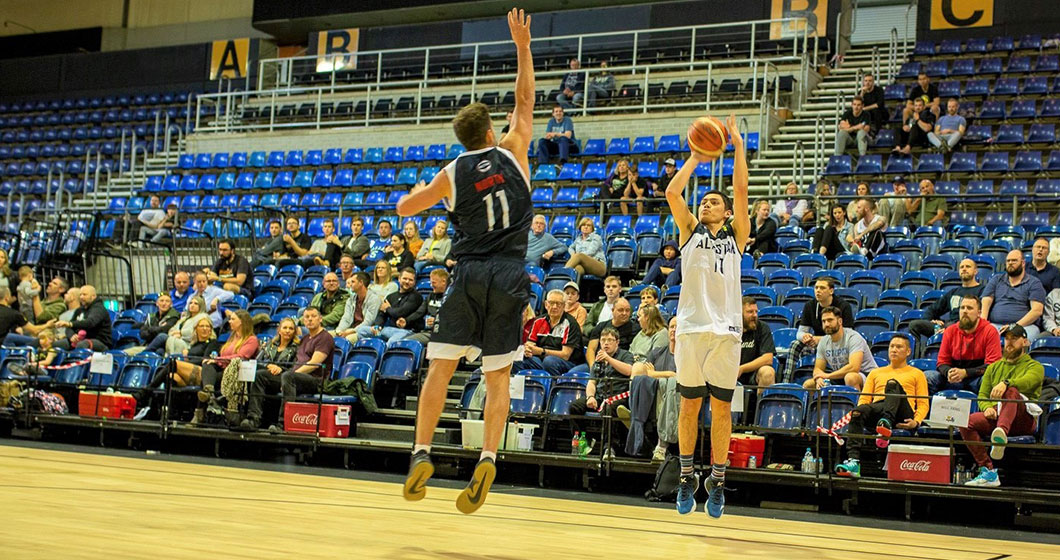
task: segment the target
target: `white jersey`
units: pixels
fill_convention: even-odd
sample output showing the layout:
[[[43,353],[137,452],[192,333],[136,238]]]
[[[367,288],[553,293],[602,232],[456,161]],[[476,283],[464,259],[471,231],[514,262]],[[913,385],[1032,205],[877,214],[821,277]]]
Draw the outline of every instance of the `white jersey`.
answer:
[[[731,335],[739,339],[742,335],[742,305],[741,268],[742,254],[738,247],[731,226],[724,226],[715,237],[701,222],[681,249],[682,286],[677,313],[677,334],[705,332],[721,335]]]

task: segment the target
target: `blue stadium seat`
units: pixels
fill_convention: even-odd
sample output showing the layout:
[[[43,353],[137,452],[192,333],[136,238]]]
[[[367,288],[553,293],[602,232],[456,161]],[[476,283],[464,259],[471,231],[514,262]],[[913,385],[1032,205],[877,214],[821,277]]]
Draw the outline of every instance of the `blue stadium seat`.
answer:
[[[806,411],[807,399],[807,392],[799,385],[791,383],[780,383],[765,389],[758,401],[755,417],[757,425],[765,428],[778,429],[796,429],[802,426]]]
[[[847,155],[834,155],[830,156],[823,175],[830,176],[844,176],[852,174],[852,158]]]

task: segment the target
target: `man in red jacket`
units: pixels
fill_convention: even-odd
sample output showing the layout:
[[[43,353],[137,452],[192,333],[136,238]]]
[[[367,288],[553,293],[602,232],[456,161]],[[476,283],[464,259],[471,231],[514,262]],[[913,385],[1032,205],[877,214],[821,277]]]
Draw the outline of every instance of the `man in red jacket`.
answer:
[[[929,393],[933,394],[942,389],[962,389],[978,393],[980,383],[987,366],[1002,358],[999,332],[990,322],[980,318],[981,300],[973,295],[967,295],[962,298],[958,311],[960,320],[945,329],[937,361],[937,372],[927,372]]]

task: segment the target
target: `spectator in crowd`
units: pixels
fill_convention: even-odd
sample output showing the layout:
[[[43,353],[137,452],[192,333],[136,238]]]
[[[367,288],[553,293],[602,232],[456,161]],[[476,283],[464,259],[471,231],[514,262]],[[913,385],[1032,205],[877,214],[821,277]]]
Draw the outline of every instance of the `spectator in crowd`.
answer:
[[[167,335],[180,321],[181,315],[172,306],[172,300],[168,294],[164,293],[158,295],[156,302],[157,312],[152,314],[148,314],[144,322],[140,324],[139,329],[141,340],[147,343],[151,351],[156,352],[160,349],[164,348]],[[130,350],[125,351],[131,355],[139,352],[134,352]],[[148,348],[140,348],[141,351]]]
[[[194,291],[192,295],[202,297],[205,303],[205,311],[209,313],[215,329],[220,328],[223,323],[224,319],[221,309],[221,304],[230,300],[234,297],[233,293],[209,283],[208,278],[204,273],[200,272],[195,274],[193,284]]]
[[[1041,413],[1041,408],[1032,403],[1018,402],[1023,399],[1036,400],[1040,398],[1044,377],[1044,366],[1026,353],[1031,343],[1023,326],[1016,324],[1004,332],[1005,342],[1002,358],[986,368],[978,394],[978,412],[972,413],[969,418],[968,426],[958,428],[969,449],[980,468],[979,475],[965,484],[971,486],[995,487],[1001,485],[997,473],[992,460],[1002,460],[1009,437],[1033,435],[1036,427],[1035,417]],[[993,444],[988,453],[985,447],[973,444],[987,438]],[[997,402],[1001,400],[1008,400],[1017,402]]]
[[[342,241],[335,231],[334,221],[331,218],[323,220],[321,225],[322,231],[322,237],[313,241],[310,246],[309,253],[302,261],[303,266],[307,267],[315,265],[320,265],[331,268],[338,264],[339,259],[342,254],[343,245]]]
[[[586,102],[586,107],[595,107],[597,99],[609,100],[615,88],[615,81],[614,77],[608,70],[608,64],[607,60],[601,60],[599,72],[592,76],[587,87]]]
[[[570,257],[564,266],[576,270],[580,277],[586,273],[597,276],[604,276],[607,271],[607,265],[605,261],[604,245],[601,236],[595,232],[595,226],[592,219],[584,216],[579,222],[579,234],[575,236],[569,248]]]
[[[866,197],[870,196],[870,188],[867,182],[863,181],[859,181],[856,186],[855,191],[855,197],[847,204],[846,211],[847,219],[853,222],[857,220],[857,206],[860,199]]]
[[[821,180],[817,185],[814,191],[815,198],[811,203],[811,210],[814,215],[812,222],[806,222],[809,224],[813,223],[819,226],[827,224],[829,220],[831,207],[836,201],[829,198],[833,195],[832,185],[825,180]]]
[[[382,259],[377,262],[373,272],[373,279],[372,284],[368,286],[368,290],[374,293],[379,297],[381,301],[391,294],[397,291],[398,287],[397,283],[393,281],[394,272],[391,266],[387,260]]]
[[[514,113],[512,110],[508,110],[506,114],[506,124],[501,129],[502,134],[507,134],[510,130],[511,123],[514,115]]]
[[[633,355],[636,361],[643,361],[652,350],[667,344],[666,322],[657,306],[653,304],[641,304],[637,311],[637,320],[640,330],[633,338],[628,349]]]
[[[1041,283],[1046,293],[1047,294],[1060,287],[1060,269],[1056,266],[1047,262],[1047,258],[1049,254],[1050,244],[1046,238],[1042,237],[1037,237],[1032,246],[1030,266],[1027,268],[1027,272],[1037,278]]]
[[[312,242],[311,238],[304,232],[300,230],[301,226],[300,221],[294,217],[288,217],[286,221],[286,231],[281,238],[283,242],[283,247],[278,253],[274,255],[277,265],[282,267],[291,264],[302,264],[302,259],[309,255]]]
[[[524,357],[519,368],[512,369],[542,369],[555,377],[565,374],[585,358],[582,354],[582,332],[576,320],[569,314],[563,311],[565,304],[565,296],[561,290],[551,290],[546,294],[545,301],[546,314],[534,321],[524,345]]]
[[[183,271],[179,271],[173,276],[174,288],[169,292],[174,308],[179,312],[183,312],[186,304],[189,298],[192,294],[190,287],[191,283],[191,278],[188,272]]]
[[[377,225],[377,238],[381,240],[385,240],[390,239],[393,234],[392,225],[389,220],[385,219],[380,219]]]
[[[556,96],[555,100],[559,107],[563,109],[569,109],[579,105],[580,107],[585,91],[584,73],[580,71],[580,60],[573,58],[569,61],[570,71],[564,77],[560,85],[560,91]]]
[[[645,181],[641,180],[637,169],[631,166],[629,170],[629,179],[624,190],[621,194],[621,201],[619,205],[623,215],[629,215],[629,210],[628,206],[629,202],[635,202],[636,214],[640,217],[644,211],[647,198],[653,196],[653,188]]]
[[[414,253],[408,248],[406,238],[403,233],[394,233],[390,239],[390,245],[384,250],[384,254],[392,269],[395,273],[406,268],[413,268],[415,261]]]
[[[759,256],[766,253],[771,253],[779,251],[779,245],[776,239],[776,232],[780,223],[780,217],[773,213],[768,200],[760,199],[754,205],[754,217],[751,221],[751,228],[748,241],[748,250],[752,255]]]
[[[34,318],[32,325],[28,323],[21,329],[27,333],[31,331],[34,335],[11,332],[2,338],[4,346],[10,347],[19,346],[37,347],[38,341],[38,334],[40,330],[50,325],[54,327],[55,322],[59,321],[61,314],[67,310],[64,294],[69,290],[68,281],[56,275],[47,285],[44,290],[46,299],[42,302],[39,294],[33,298]]]
[[[806,380],[803,387],[810,390],[819,389],[829,384],[844,384],[860,390],[864,384],[867,374],[877,367],[869,345],[863,337],[852,328],[844,328],[843,313],[839,308],[829,307],[821,310],[821,319],[825,335],[821,338],[817,348],[816,360],[812,378]]]
[[[80,288],[72,287],[64,294],[64,302],[66,306],[66,310],[60,314],[54,327],[58,340],[68,339],[72,333],[67,328],[58,326],[58,322],[68,321],[72,320],[74,314],[80,307]]]
[[[29,322],[35,319],[33,303],[34,298],[39,298],[40,290],[39,284],[34,277],[33,269],[26,264],[18,268],[19,283],[17,287],[16,296],[19,310]]]
[[[862,83],[862,87],[859,94],[862,99],[863,105],[863,110],[870,115],[872,129],[874,133],[879,131],[887,121],[888,117],[884,96],[883,88],[876,86],[874,74],[867,73],[863,76]]]
[[[135,394],[134,398],[141,409],[135,416],[138,420],[144,418],[152,407],[151,397],[154,390],[158,389],[168,379],[173,382],[173,387],[182,387],[201,384],[201,364],[204,359],[217,353],[220,348],[220,344],[217,340],[211,323],[208,317],[200,316],[199,320],[193,326],[193,334],[190,345],[186,346],[180,353],[182,357],[173,361],[173,368],[160,368],[146,386]],[[201,415],[196,413],[195,420],[201,420]]]
[[[635,362],[631,369],[631,392],[629,406],[631,413],[630,437],[627,439],[626,450],[629,455],[637,455],[640,446],[636,440],[638,435],[643,439],[643,425],[649,421],[653,410],[659,439],[652,455],[652,462],[660,462],[665,459],[669,444],[677,441],[677,425],[680,402],[676,381],[676,366],[674,358],[677,318],[673,317],[668,322],[668,345],[654,348],[644,360]]]
[[[947,103],[947,113],[937,119],[933,132],[928,134],[929,142],[934,146],[947,152],[952,151],[960,141],[966,131],[967,125],[965,118],[958,114],[959,104],[958,99],[950,98]]]
[[[1007,254],[1005,272],[997,274],[991,277],[982,293],[982,314],[1003,334],[1015,324],[1023,327],[1029,340],[1033,343],[1040,335],[1039,321],[1043,313],[1046,294],[1041,282],[1034,276],[1026,273],[1023,255],[1017,248]]]
[[[579,434],[582,430],[582,423],[575,417],[584,415],[589,411],[599,411],[605,416],[617,416],[622,419],[617,413],[618,407],[627,405],[629,401],[630,377],[634,357],[630,352],[619,347],[619,334],[614,328],[605,328],[600,334],[600,346],[592,365],[585,395],[573,401],[570,405],[569,411],[574,432]],[[628,431],[629,418],[628,409],[623,422],[611,422],[611,441],[618,442],[627,439],[622,426]],[[604,460],[610,460],[614,455],[614,449],[610,447],[604,451]]]
[[[74,314],[71,321],[61,321],[54,323],[58,327],[65,327],[71,329],[74,333],[69,339],[69,347],[87,348],[97,352],[106,352],[112,346],[111,329],[111,318],[101,299],[98,298],[94,286],[86,284],[80,288],[80,301],[81,305]],[[64,346],[57,342],[60,347]]]
[[[181,354],[188,350],[196,340],[197,327],[202,319],[210,320],[210,316],[206,311],[206,304],[201,296],[191,296],[188,301],[185,310],[178,321],[169,331],[165,338],[157,337],[149,343],[145,350],[157,353],[164,349],[165,355]]]
[[[343,286],[351,278],[355,272],[355,267],[353,258],[348,255],[344,254],[340,258],[338,267],[339,269],[338,274],[340,282]]]
[[[929,338],[938,332],[942,332],[949,325],[953,324],[959,320],[959,311],[963,298],[968,295],[980,298],[984,286],[977,281],[978,268],[976,262],[969,258],[964,258],[958,265],[958,273],[962,285],[950,289],[925,310],[925,318],[912,321],[909,326],[910,333],[921,338]],[[977,300],[976,311],[977,318],[979,313]]]
[[[398,279],[399,283],[399,290],[387,296],[382,302],[373,325],[361,327],[357,332],[358,338],[380,338],[386,342],[390,342],[404,339],[414,332],[422,330],[423,326],[423,314],[419,309],[424,298],[415,290],[416,276],[414,268],[408,267],[401,271]]]
[[[281,387],[281,374],[295,365],[298,347],[300,343],[299,330],[294,318],[288,317],[281,320],[278,325],[276,336],[261,348],[256,358],[257,366],[255,382],[251,387],[247,416],[239,423],[242,430],[253,430],[259,427],[262,414],[262,396],[279,394]]]
[[[879,216],[883,218],[887,227],[900,227],[905,225],[907,213],[911,213],[910,204],[906,182],[903,176],[896,176],[892,181],[892,191],[884,194],[883,198],[879,199],[876,203]]]
[[[450,253],[451,247],[451,240],[448,235],[447,231],[448,223],[444,220],[438,220],[431,231],[431,236],[428,242],[421,242],[421,246],[416,253],[415,269],[418,273],[425,267],[429,265],[445,266],[445,258]]]
[[[912,352],[909,341],[904,335],[896,334],[890,341],[888,349],[889,364],[872,370],[869,374],[856,406],[851,414],[848,431],[852,434],[876,433],[876,446],[883,448],[888,446],[893,428],[915,431],[927,417],[929,407],[927,383],[924,372],[908,364],[908,359]],[[844,439],[847,450],[847,460],[837,465],[834,470],[838,476],[860,478],[860,453],[863,441],[859,438],[852,437]]]
[[[632,171],[629,160],[625,158],[621,158],[616,162],[612,171],[604,181],[598,194],[597,198],[601,200],[614,200],[622,198],[627,191],[633,178]],[[615,203],[609,201],[608,208],[613,210]]]
[[[539,214],[534,216],[528,236],[526,262],[531,265],[540,266],[554,257],[566,254],[567,247],[546,231],[546,220],[543,215]]]
[[[858,220],[854,225],[847,239],[850,252],[856,252],[870,259],[883,252],[886,247],[886,240],[884,234],[887,222],[882,216],[876,214],[876,204],[868,198],[862,198],[858,200],[857,212]]]
[[[794,198],[800,194],[798,185],[794,182],[789,182],[785,189],[785,194],[793,198],[779,201],[773,206],[773,212],[779,220],[779,226],[798,225],[801,221],[808,209],[808,203],[806,199],[800,198]]]
[[[936,371],[928,372],[928,384],[932,394],[944,389],[960,389],[978,392],[982,378],[987,366],[1001,358],[1000,337],[996,328],[986,320],[980,317],[981,303],[977,296],[969,293],[960,298],[958,322],[945,328],[937,359]]]
[[[370,278],[366,272],[356,272],[346,282],[348,295],[344,308],[343,314],[335,330],[335,336],[344,338],[352,344],[358,340],[358,329],[373,325],[377,316],[383,299],[379,294],[368,289]]]
[[[364,233],[364,219],[360,216],[354,216],[351,221],[351,234],[343,246],[343,253],[347,255],[353,259],[353,264],[363,269],[369,267],[372,263],[368,258],[371,251],[371,241]]]
[[[233,359],[248,360],[255,357],[259,350],[259,342],[254,333],[253,321],[247,311],[241,309],[234,311],[227,311],[226,314],[231,332],[229,338],[220,348],[216,357],[208,356],[202,360],[200,373],[202,389],[197,394],[199,401],[194,414],[193,424],[201,422],[205,415],[207,404],[221,391],[220,382],[223,373]]]
[[[279,375],[282,397],[277,422],[268,428],[271,433],[282,433],[285,403],[301,393],[320,392],[323,381],[329,377],[333,363],[334,339],[322,326],[320,311],[312,307],[307,307],[302,316],[302,323],[308,330],[308,334],[300,341],[296,355],[295,364]],[[260,412],[260,401],[271,381],[265,376],[258,376],[252,389],[250,401],[259,400],[257,405],[248,405],[248,410]]]
[[[419,231],[418,227],[415,221],[410,219],[406,221],[403,227],[403,233],[407,244],[406,248],[414,255],[418,254],[424,243]]]
[[[582,337],[586,347],[585,354],[585,363],[571,369],[587,371],[596,360],[596,353],[599,347],[599,338],[604,329],[611,328],[615,329],[619,336],[618,343],[619,347],[628,350],[633,340],[640,330],[640,325],[632,320],[632,308],[628,300],[620,296],[614,303],[612,318],[606,321],[600,321],[592,328],[587,337]]]
[[[913,101],[913,109],[909,116],[903,121],[903,125],[898,132],[898,140],[893,152],[907,155],[911,155],[913,148],[925,148],[929,146],[929,134],[934,128],[936,113],[926,107],[923,101],[919,98]]]
[[[585,328],[591,329],[601,322],[611,320],[614,304],[621,295],[622,286],[619,277],[611,275],[604,279],[604,291],[605,297],[591,306],[586,318],[585,324]]]
[[[758,321],[758,307],[754,297],[746,296],[742,298],[743,321],[743,328],[741,346],[741,354],[738,381],[744,385],[757,385],[759,393],[776,382],[776,371],[773,366],[773,358],[776,350],[771,330],[768,324]]]
[[[659,291],[653,286],[646,286],[640,293],[640,299],[639,306],[659,306],[661,299],[659,295]],[[668,322],[668,318],[663,310],[660,307],[660,313],[663,314],[664,322]]]
[[[564,116],[564,107],[559,105],[552,109],[553,118],[548,120],[544,137],[539,140],[537,151],[538,165],[547,165],[552,155],[557,155],[560,163],[567,163],[572,147],[576,147],[573,121],[568,117]]]
[[[1043,324],[1046,332],[1053,336],[1060,336],[1060,288],[1056,288],[1047,294],[1043,316]]]
[[[323,290],[315,295],[309,305],[318,309],[322,316],[321,323],[326,330],[334,330],[339,324],[344,313],[347,299],[349,295],[347,291],[342,288],[337,274],[330,272],[323,276]]]
[[[149,201],[149,207],[141,211],[137,218],[141,225],[139,236],[141,242],[148,240],[152,243],[159,243],[167,237],[172,237],[172,230],[177,227],[177,205],[170,203],[165,210],[161,209],[158,196],[152,196]]]
[[[865,111],[862,97],[856,95],[851,102],[851,108],[846,110],[842,116],[835,136],[834,155],[843,155],[851,143],[855,144],[860,156],[866,155],[870,142],[870,135],[872,131],[872,115]]]
[[[650,266],[642,282],[644,284],[648,284],[663,287],[667,278],[676,268],[680,260],[680,255],[678,246],[675,240],[670,239],[664,242],[661,251],[661,256],[655,259]]]
[[[917,79],[917,84],[911,88],[909,92],[905,109],[903,111],[903,121],[909,120],[911,113],[919,112],[915,107],[916,100],[920,100],[923,106],[923,110],[928,110],[936,117],[940,116],[941,110],[940,98],[937,85],[931,82],[930,77],[924,72],[919,72]]]
[[[663,171],[659,178],[659,184],[663,185],[662,189],[657,188],[654,190],[665,192],[665,187],[676,174],[677,168],[675,159],[671,157],[664,160]]]
[[[564,284],[565,302],[564,311],[574,317],[580,328],[584,328],[585,320],[587,316],[587,310],[580,304],[580,286],[575,282],[571,281]]]
[[[17,332],[24,326],[32,326],[19,311],[11,307],[14,301],[10,291],[6,288],[0,288],[0,336],[6,337],[15,334],[21,334]]]
[[[933,182],[924,178],[920,183],[920,193],[924,198],[911,198],[907,205],[910,216],[912,220],[922,226],[944,226],[946,221],[947,204],[945,197],[936,194]]]
[[[423,300],[418,311],[423,314],[424,320],[423,330],[408,337],[409,339],[417,341],[426,346],[429,342],[434,331],[440,307],[444,301],[449,284],[450,276],[448,271],[444,267],[431,270],[429,277],[431,292]]]
[[[842,204],[833,203],[828,213],[828,221],[826,225],[820,226],[815,230],[812,251],[825,256],[830,261],[834,261],[837,256],[849,252],[849,239],[852,233],[853,225],[847,218],[846,211]]]
[[[243,257],[235,253],[233,240],[223,238],[218,244],[218,258],[210,268],[203,268],[202,273],[206,275],[208,281],[222,284],[223,289],[236,294],[252,297],[253,281],[253,272],[248,261]]]
[[[285,246],[281,223],[277,220],[269,220],[268,227],[269,238],[259,249],[255,250],[251,262],[251,267],[256,267],[262,264],[268,264],[272,263],[284,253]]]
[[[43,328],[38,334],[32,346],[38,349],[35,356],[31,355],[28,362],[20,363],[12,361],[7,364],[8,372],[13,376],[18,377],[47,375],[43,368],[56,364],[58,356],[58,351],[54,344],[57,335],[52,328]]]

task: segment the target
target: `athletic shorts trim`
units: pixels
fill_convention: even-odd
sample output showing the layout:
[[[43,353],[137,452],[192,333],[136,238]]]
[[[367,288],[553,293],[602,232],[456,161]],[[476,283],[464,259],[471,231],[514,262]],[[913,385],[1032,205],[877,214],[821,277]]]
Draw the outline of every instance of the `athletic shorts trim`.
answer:
[[[695,332],[676,335],[675,360],[677,371],[678,392],[686,398],[701,398],[709,395],[726,402],[731,402],[739,374],[739,363],[741,348],[741,339],[731,335],[720,335],[708,332]]]
[[[435,359],[457,360],[465,357],[469,361],[474,361],[482,353],[479,347],[471,345],[459,345],[432,341],[428,343],[426,355],[428,360]]]

